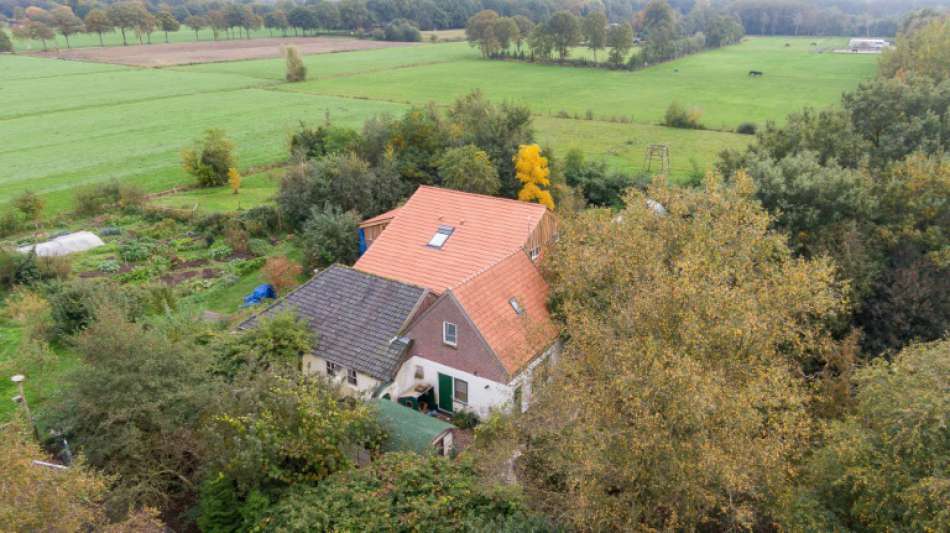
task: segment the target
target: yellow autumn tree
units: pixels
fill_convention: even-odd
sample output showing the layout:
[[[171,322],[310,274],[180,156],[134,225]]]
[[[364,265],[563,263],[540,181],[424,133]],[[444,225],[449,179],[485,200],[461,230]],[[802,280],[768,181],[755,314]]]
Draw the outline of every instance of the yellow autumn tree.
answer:
[[[529,202],[534,201],[544,205],[553,210],[555,206],[551,192],[546,188],[550,186],[548,160],[541,155],[541,148],[537,144],[521,145],[515,159],[516,177],[524,184],[518,194],[518,200]]]
[[[236,168],[231,167],[228,171],[228,183],[233,193],[238,195],[242,177],[239,172]]]

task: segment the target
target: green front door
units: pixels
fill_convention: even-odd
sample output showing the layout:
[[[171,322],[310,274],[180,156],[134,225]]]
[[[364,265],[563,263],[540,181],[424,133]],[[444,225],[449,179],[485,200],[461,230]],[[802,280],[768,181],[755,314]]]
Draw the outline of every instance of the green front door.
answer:
[[[448,412],[453,412],[453,377],[439,373],[438,376],[438,405],[441,410]]]

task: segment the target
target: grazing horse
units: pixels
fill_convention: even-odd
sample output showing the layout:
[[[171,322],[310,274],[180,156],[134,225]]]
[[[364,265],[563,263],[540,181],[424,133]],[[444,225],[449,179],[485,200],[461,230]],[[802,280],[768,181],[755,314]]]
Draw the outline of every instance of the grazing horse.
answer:
[[[758,77],[763,76],[764,72],[755,70],[751,70],[747,73],[749,77]]]

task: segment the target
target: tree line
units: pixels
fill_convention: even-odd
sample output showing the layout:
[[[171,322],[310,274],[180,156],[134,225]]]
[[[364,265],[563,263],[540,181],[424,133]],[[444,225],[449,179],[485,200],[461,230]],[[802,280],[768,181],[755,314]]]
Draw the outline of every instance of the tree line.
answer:
[[[560,64],[568,61],[573,47],[586,46],[593,54],[594,60],[570,60],[572,64],[598,65],[597,53],[608,48],[607,65],[612,68],[636,68],[697,52],[738,42],[744,34],[742,26],[738,19],[707,5],[698,5],[684,17],[680,17],[666,0],[651,0],[643,9],[635,14],[630,21],[611,23],[604,11],[592,10],[581,18],[568,11],[559,11],[536,24],[525,16],[504,17],[491,10],[484,10],[471,17],[466,24],[466,37],[471,45],[478,48],[485,58],[515,58],[544,62],[556,59]],[[634,54],[629,55],[635,43],[641,43],[640,49]]]
[[[262,28],[282,34],[290,30],[296,34],[318,31],[370,31],[401,20],[423,30],[462,28],[474,14],[488,9],[503,17],[522,17],[536,24],[546,21],[558,12],[565,11],[577,17],[585,17],[592,13],[602,13],[610,24],[629,23],[639,32],[637,17],[648,5],[648,0],[596,0],[585,2],[569,2],[565,0],[408,0],[397,2],[382,0],[355,0],[303,2],[284,0],[274,3],[258,3],[192,0],[142,1],[139,5],[156,20],[150,21],[137,10],[129,16],[145,20],[127,21],[125,27],[113,21],[111,25],[98,14],[91,22],[85,19],[94,10],[109,13],[111,5],[130,0],[81,2],[73,0],[60,3],[49,0],[0,0],[0,14],[17,24],[33,20],[55,31],[76,24],[63,14],[59,25],[27,15],[30,7],[50,12],[64,6],[88,25],[90,33],[101,33],[123,28],[141,33],[148,37],[149,30],[174,31],[171,18],[197,32],[210,27],[216,37],[233,29],[247,31]],[[726,0],[708,3],[689,0],[676,0],[670,3],[676,19],[684,19],[686,36],[703,32],[712,46],[718,46],[719,36],[731,33],[735,29],[710,26],[703,13],[715,12],[739,21],[745,33],[767,35],[894,35],[901,29],[908,7],[888,0],[858,5],[850,2],[818,2],[811,0]],[[36,40],[51,39],[41,26],[31,30]],[[522,38],[528,38],[522,27]]]

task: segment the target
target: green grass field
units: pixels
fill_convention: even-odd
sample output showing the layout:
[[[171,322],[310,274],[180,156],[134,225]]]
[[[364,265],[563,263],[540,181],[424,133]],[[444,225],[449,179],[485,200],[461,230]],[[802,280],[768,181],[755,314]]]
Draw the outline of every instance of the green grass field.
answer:
[[[281,87],[289,91],[416,103],[431,101],[446,103],[474,88],[481,88],[494,99],[503,99],[527,105],[539,113],[550,114],[559,112],[582,113],[590,110],[597,116],[625,115],[643,123],[659,123],[668,104],[675,100],[688,107],[700,107],[704,112],[703,122],[709,128],[730,129],[745,121],[761,123],[769,119],[781,119],[790,112],[808,105],[824,106],[837,102],[841,92],[854,88],[860,80],[873,75],[877,64],[874,56],[811,53],[810,39],[761,38],[748,40],[742,44],[705,52],[634,72],[528,64],[510,61],[484,61],[473,51],[469,59],[341,77],[325,80],[318,79]],[[762,78],[748,78],[749,69],[766,72]]]
[[[99,36],[95,34],[79,34],[70,37],[69,43],[71,48],[94,47],[100,46]],[[196,42],[196,33],[183,26],[178,32],[168,32],[168,43]],[[13,40],[15,51],[43,51],[43,41],[29,41]],[[120,32],[116,31],[103,34],[101,43],[105,46],[122,46],[122,38]],[[65,39],[57,34],[55,39],[46,41],[48,49],[67,48]],[[277,32],[271,34],[267,29],[251,30],[251,38],[281,37],[281,33]],[[201,41],[213,41],[213,33],[209,28],[198,32],[197,39]],[[157,31],[151,35],[151,44],[160,44],[165,43],[165,33]],[[128,45],[137,45],[138,41],[133,32],[126,31]],[[228,40],[222,32],[219,36],[219,40]],[[291,31],[287,36],[294,36]]]
[[[0,107],[0,203],[29,188],[48,198],[48,214],[69,209],[73,187],[114,178],[139,184],[147,191],[160,191],[189,180],[179,167],[179,151],[209,127],[223,128],[235,142],[240,169],[279,162],[285,155],[287,135],[302,121],[316,124],[328,114],[335,123],[357,127],[367,118],[378,113],[400,114],[408,105],[434,101],[443,105],[477,87],[491,99],[525,103],[535,111],[537,140],[561,152],[574,146],[605,160],[614,168],[640,172],[647,143],[670,143],[674,179],[709,167],[721,149],[745,146],[752,137],[712,131],[678,130],[656,126],[671,101],[703,108],[707,127],[729,129],[744,121],[782,120],[785,115],[806,105],[835,105],[841,93],[875,72],[874,56],[813,53],[808,39],[762,38],[635,72],[613,71],[483,60],[466,42],[306,56],[310,80],[297,84],[284,83],[282,60],[255,60],[158,69],[144,69],[19,56],[0,55],[0,80],[5,106]],[[763,78],[748,79],[750,68],[766,72]],[[619,117],[635,122],[623,123],[604,120]],[[578,120],[589,112],[598,120]]]

